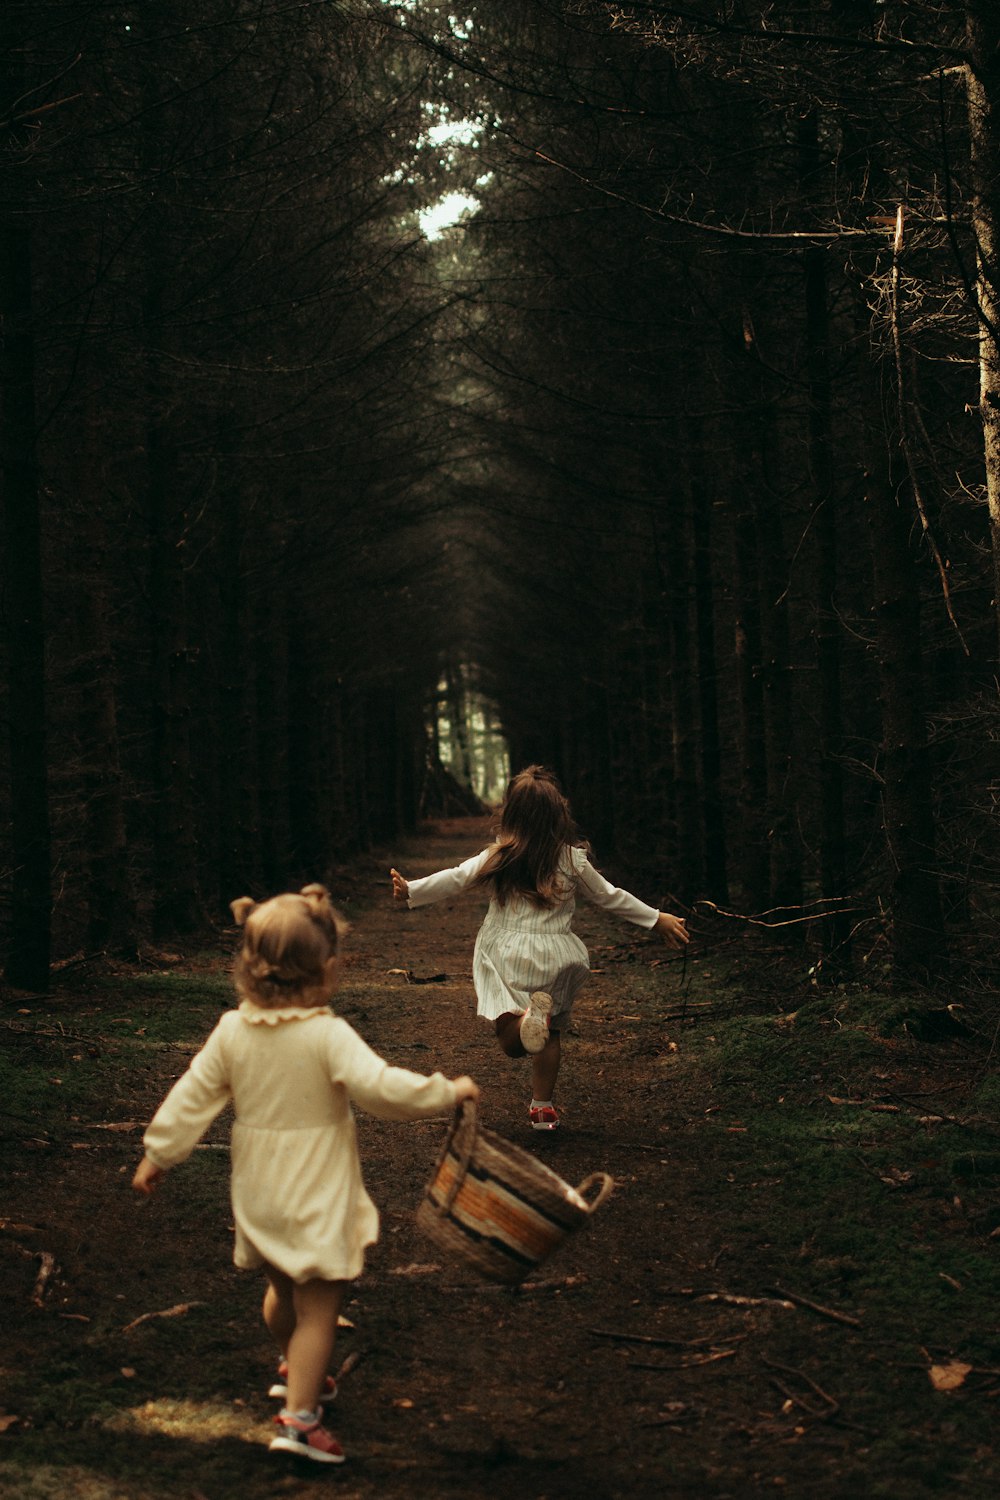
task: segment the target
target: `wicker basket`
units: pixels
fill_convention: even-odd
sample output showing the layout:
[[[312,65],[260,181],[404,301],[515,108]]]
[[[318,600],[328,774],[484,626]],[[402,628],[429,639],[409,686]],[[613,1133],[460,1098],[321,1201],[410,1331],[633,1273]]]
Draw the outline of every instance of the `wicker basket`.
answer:
[[[478,1124],[474,1103],[466,1100],[459,1108],[415,1219],[418,1227],[440,1247],[461,1257],[490,1279],[512,1284],[519,1282],[554,1251],[570,1232],[582,1225],[612,1191],[614,1178],[603,1172],[591,1174],[575,1189],[531,1154]],[[597,1185],[597,1197],[588,1202],[585,1194]]]

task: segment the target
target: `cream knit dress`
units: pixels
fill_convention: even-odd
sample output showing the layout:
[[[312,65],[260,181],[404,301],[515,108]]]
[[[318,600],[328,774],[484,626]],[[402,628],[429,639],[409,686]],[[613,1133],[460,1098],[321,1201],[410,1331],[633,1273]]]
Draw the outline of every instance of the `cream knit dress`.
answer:
[[[231,1196],[236,1229],[235,1265],[254,1269],[266,1261],[297,1281],[353,1279],[363,1270],[364,1249],[378,1239],[379,1216],[362,1180],[351,1101],[380,1118],[399,1120],[445,1114],[455,1106],[455,1085],[438,1072],[429,1077],[386,1064],[342,1018],[335,1017],[327,1006],[266,1009],[244,1000],[237,1010],[227,1012],[159,1108],[144,1137],[145,1152],[157,1166],[169,1169],[187,1158],[202,1135],[230,1100],[233,1104]]]
[[[608,911],[644,928],[652,928],[660,913],[626,891],[612,886],[592,865],[583,849],[566,845],[558,865],[565,897],[551,909],[539,908],[521,897],[512,897],[502,907],[493,898],[476,941],[473,959],[473,975],[478,1015],[491,1021],[506,1013],[526,1010],[532,991],[545,990],[554,997],[550,1023],[555,1030],[566,1023],[575,997],[590,971],[588,950],[572,929],[576,892]],[[458,866],[408,882],[408,905],[413,909],[462,893],[478,875],[491,851],[489,847]]]

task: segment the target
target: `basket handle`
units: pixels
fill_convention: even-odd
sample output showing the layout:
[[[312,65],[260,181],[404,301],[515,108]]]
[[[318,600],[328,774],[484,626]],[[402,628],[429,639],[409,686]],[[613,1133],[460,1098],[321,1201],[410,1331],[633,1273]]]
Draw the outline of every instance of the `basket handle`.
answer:
[[[456,1144],[456,1153],[459,1165],[441,1210],[442,1214],[448,1214],[464,1182],[475,1146],[478,1129],[477,1115],[475,1101],[467,1098],[457,1107],[445,1152],[453,1140]],[[459,1133],[464,1128],[464,1140],[459,1140]]]
[[[586,1177],[578,1186],[576,1190],[584,1200],[588,1190],[600,1182],[600,1189],[594,1201],[587,1204],[588,1213],[592,1214],[610,1196],[615,1184],[613,1176],[605,1172],[595,1172]]]

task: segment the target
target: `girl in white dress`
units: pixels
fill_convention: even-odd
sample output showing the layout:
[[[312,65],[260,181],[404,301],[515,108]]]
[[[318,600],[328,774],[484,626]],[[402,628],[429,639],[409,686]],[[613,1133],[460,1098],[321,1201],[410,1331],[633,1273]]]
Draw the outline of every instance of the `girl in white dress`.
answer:
[[[414,909],[480,886],[490,892],[489,908],[475,943],[473,970],[478,1015],[493,1022],[501,1049],[510,1057],[532,1056],[533,1095],[529,1108],[530,1125],[536,1130],[554,1130],[560,1121],[552,1099],[560,1061],[560,1030],[567,1024],[576,995],[589,973],[589,957],[583,942],[571,931],[576,893],[624,919],[660,934],[671,946],[679,948],[690,941],[684,920],[650,906],[606,881],[590,863],[586,844],[578,837],[568,803],[554,774],[535,764],[509,781],[495,843],[459,866],[411,881],[391,869],[394,898]]]
[[[321,1423],[321,1403],[337,1394],[329,1368],[345,1284],[361,1274],[365,1248],[378,1239],[378,1215],[362,1181],[351,1102],[384,1119],[409,1119],[448,1113],[463,1099],[478,1097],[478,1088],[468,1076],[448,1081],[440,1072],[428,1077],[386,1064],[329,1005],[337,980],[339,940],[345,928],[322,885],[311,885],[257,905],[248,897],[232,903],[233,914],[246,933],[233,971],[239,1007],[225,1013],[186,1073],[172,1087],[144,1136],[145,1153],[131,1184],[140,1193],[151,1194],[170,1168],[183,1161],[227,1103],[233,1103],[231,1198],[236,1230],[234,1260],[238,1267],[263,1269],[267,1280],[262,1315],[283,1356],[270,1395],[285,1398],[272,1447],[328,1464],[344,1461],[340,1443]]]

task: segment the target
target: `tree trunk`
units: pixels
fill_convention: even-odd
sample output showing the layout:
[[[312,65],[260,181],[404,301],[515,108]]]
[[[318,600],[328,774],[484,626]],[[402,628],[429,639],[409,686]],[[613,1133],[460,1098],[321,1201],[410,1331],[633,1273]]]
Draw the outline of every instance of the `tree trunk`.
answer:
[[[846,840],[844,819],[843,738],[840,629],[836,608],[839,518],[835,492],[831,424],[830,327],[826,248],[814,245],[804,251],[805,335],[808,394],[808,456],[812,490],[816,552],[816,606],[814,631],[818,684],[818,706],[820,737],[820,893],[831,909],[846,893]],[[813,110],[799,122],[800,178],[805,196],[822,209],[825,205],[817,111]],[[834,909],[823,921],[823,951],[837,967],[847,959],[848,918]]]
[[[702,801],[698,775],[699,755],[698,695],[695,678],[696,662],[692,626],[692,529],[690,521],[695,485],[688,470],[678,485],[670,527],[669,555],[657,545],[662,590],[666,600],[670,673],[670,715],[672,727],[672,767],[675,843],[667,862],[672,873],[675,894],[688,904],[694,901],[704,888]],[[659,798],[665,789],[656,788]]]
[[[0,468],[4,516],[4,611],[8,624],[12,879],[11,886],[11,932],[5,967],[6,980],[15,987],[42,992],[48,988],[51,941],[51,854],[45,684],[45,642],[36,432],[35,375],[31,245],[27,214],[15,212],[7,193],[8,206],[0,211]],[[24,43],[15,9],[0,24],[0,109],[5,111],[25,93]],[[19,142],[15,140],[12,154],[20,164]]]
[[[751,910],[761,911],[769,902],[769,871],[766,811],[767,791],[762,693],[757,668],[760,658],[760,634],[756,528],[747,497],[743,473],[736,474],[737,495],[733,519],[734,651],[738,713],[738,797],[741,815],[740,838],[737,853],[738,876],[743,903]]]
[[[712,494],[708,484],[695,485],[692,495],[692,547],[695,624],[695,651],[700,730],[700,766],[705,890],[709,898],[718,903],[728,902],[727,852],[721,783],[722,756],[718,704],[718,665],[716,652],[715,611],[712,542]],[[700,431],[691,427],[692,472],[706,474],[704,447]]]
[[[986,487],[993,561],[993,606],[1000,640],[1000,9],[994,0],[967,0],[966,14],[968,51],[967,86],[970,156],[969,161],[971,225],[977,248],[977,294],[979,329],[980,411],[983,426]]]
[[[945,939],[936,866],[933,792],[924,713],[919,581],[910,547],[913,512],[891,470],[877,391],[870,394],[866,425],[866,500],[871,528],[877,650],[883,725],[882,759],[883,825],[891,869],[892,965],[896,979],[925,981],[943,963]]]
[[[79,634],[83,681],[81,736],[85,766],[88,948],[134,956],[136,948],[136,907],[130,878],[123,778],[119,738],[117,672],[112,640],[108,591],[107,477],[97,378],[85,354],[81,356],[79,377],[84,386],[81,414],[83,429],[78,447],[78,470],[75,482],[83,524],[79,543],[80,571]]]
[[[809,457],[815,509],[816,569],[816,611],[814,631],[818,680],[820,742],[820,890],[825,903],[837,903],[846,893],[846,849],[842,758],[843,736],[840,635],[835,602],[838,574],[838,516],[834,487],[831,442],[829,352],[829,328],[825,249],[818,248],[805,251],[806,329],[809,393]],[[835,910],[823,922],[823,951],[839,965],[847,960],[848,917]]]

